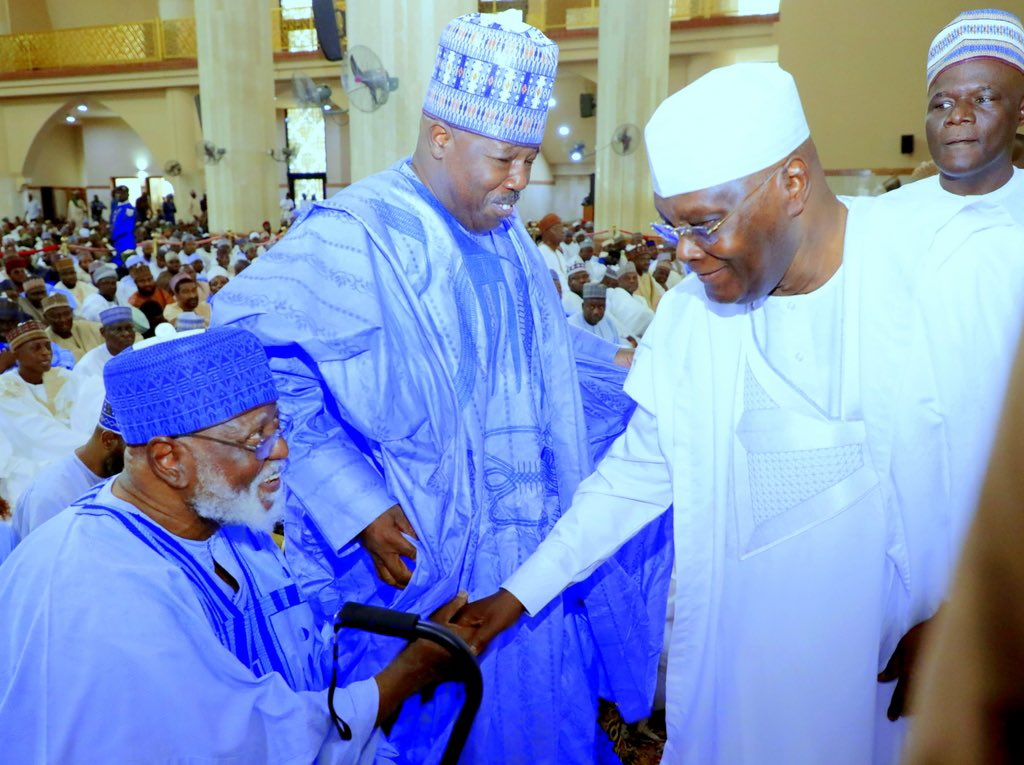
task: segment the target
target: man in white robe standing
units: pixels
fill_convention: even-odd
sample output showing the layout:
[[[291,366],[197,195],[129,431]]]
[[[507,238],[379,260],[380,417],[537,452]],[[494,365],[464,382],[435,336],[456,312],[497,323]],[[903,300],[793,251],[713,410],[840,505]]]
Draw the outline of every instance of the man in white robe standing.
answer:
[[[910,285],[887,274],[888,254],[859,204],[848,210],[828,189],[792,77],[773,64],[739,64],[710,72],[663,102],[645,129],[657,208],[678,239],[678,255],[698,277],[667,293],[640,345],[625,389],[638,403],[628,428],[577,492],[571,507],[531,557],[493,595],[469,605],[459,617],[471,625],[491,624],[478,633],[477,648],[525,612],[536,613],[564,586],[585,579],[598,563],[649,522],[673,505],[677,582],[667,681],[667,741],[663,763],[857,765],[896,763],[905,722],[886,719],[891,699],[909,680],[901,671],[897,689],[877,677],[909,628],[906,605],[918,583],[906,562],[903,515],[918,510],[916,497],[901,494],[901,476],[889,474],[899,421],[919,414],[900,394],[899,382],[912,337],[900,324],[911,293]],[[714,112],[714,128],[691,118],[696,110]],[[749,114],[762,115],[756,133],[748,129]]]
[[[563,243],[565,227],[559,216],[553,213],[548,213],[537,223],[541,238],[538,247],[545,264],[548,268],[558,273],[563,295],[568,292],[567,270],[568,262],[563,247]]]
[[[1024,26],[1018,17],[1005,11],[985,9],[962,12],[937,34],[928,51],[926,137],[939,173],[878,198],[876,228],[898,247],[898,265],[916,276],[915,310],[907,313],[923,341],[917,345],[907,384],[929,398],[941,436],[907,434],[905,439],[936,451],[927,464],[934,470],[909,472],[919,483],[918,495],[935,487],[930,514],[910,516],[931,529],[946,529],[941,545],[910,548],[911,562],[930,569],[931,591],[914,603],[911,620],[925,631],[928,617],[945,598],[949,579],[971,521],[995,436],[1024,319],[1024,172],[1011,164],[1016,131],[1024,122]],[[911,539],[931,539],[908,528]],[[920,453],[911,458],[920,464]]]

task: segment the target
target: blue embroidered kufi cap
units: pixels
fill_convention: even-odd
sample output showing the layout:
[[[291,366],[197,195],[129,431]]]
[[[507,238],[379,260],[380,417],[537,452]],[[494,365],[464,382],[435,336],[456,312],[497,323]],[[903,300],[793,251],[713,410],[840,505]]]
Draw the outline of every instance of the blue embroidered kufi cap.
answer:
[[[141,445],[158,436],[178,436],[208,428],[236,417],[256,407],[276,401],[278,397],[264,350],[253,333],[238,328],[222,327],[214,329],[173,335],[168,339],[156,338],[144,341],[114,357],[103,367],[107,399],[115,412],[122,436],[128,445]]]
[[[929,89],[937,77],[948,68],[972,59],[985,58],[1000,61],[1024,73],[1024,27],[1020,18],[1009,12],[996,9],[978,9],[963,12],[945,27],[934,39],[929,49],[927,65],[927,85]]]
[[[130,306],[115,306],[103,310],[99,314],[100,322],[102,326],[109,326],[121,323],[132,322],[133,318],[132,310]]]
[[[542,142],[551,93],[557,70],[558,46],[538,30],[523,22],[520,10],[510,10],[495,14],[468,14],[453,19],[441,33],[435,65],[427,90],[423,112],[457,128],[505,142],[530,147],[539,147]]]

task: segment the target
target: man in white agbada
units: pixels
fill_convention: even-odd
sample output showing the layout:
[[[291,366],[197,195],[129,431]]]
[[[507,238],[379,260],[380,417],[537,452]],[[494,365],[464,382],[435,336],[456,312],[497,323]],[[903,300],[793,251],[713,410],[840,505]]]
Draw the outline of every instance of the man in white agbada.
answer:
[[[67,384],[67,395],[72,403],[69,418],[71,427],[87,436],[91,433],[102,408],[105,397],[103,370],[108,361],[133,344],[136,338],[131,308],[127,306],[116,306],[100,312],[100,332],[105,342],[84,355],[74,368]]]
[[[558,273],[563,296],[568,292],[567,271],[568,262],[563,249],[563,242],[565,227],[559,216],[553,213],[548,213],[538,223],[541,240],[538,244],[538,249],[544,260],[545,265]]]
[[[618,328],[623,339],[627,337],[642,338],[654,317],[654,313],[643,298],[633,294],[638,283],[638,275],[635,267],[631,262],[622,260],[615,274],[618,285],[607,289],[607,313]],[[621,287],[622,281],[631,281],[631,290]]]
[[[667,681],[667,742],[662,762],[711,764],[862,765],[896,762],[905,722],[886,719],[894,687],[877,678],[910,626],[907,613],[918,582],[906,562],[903,515],[929,511],[900,491],[900,476],[889,474],[898,422],[919,413],[900,393],[901,370],[908,353],[907,332],[899,325],[912,290],[888,274],[889,254],[858,203],[849,211],[829,192],[792,78],[774,64],[739,64],[710,72],[664,102],[645,128],[657,208],[678,239],[678,254],[698,277],[667,293],[639,348],[625,388],[638,404],[628,428],[576,494],[572,506],[534,553],[494,594],[465,608],[461,619],[480,626],[477,647],[526,612],[536,613],[564,587],[581,579],[643,526],[673,505],[677,579]],[[747,128],[750,114],[760,115],[757,132]],[[908,677],[901,673],[895,694],[903,693]],[[713,115],[713,121],[691,119],[695,111]]]
[[[6,499],[14,504],[27,484],[44,465],[69,453],[86,439],[71,428],[69,422],[71,402],[65,386],[71,374],[65,369],[53,366],[53,352],[50,341],[43,327],[34,321],[26,321],[6,334],[18,366],[0,375],[0,424],[15,450],[19,465],[17,475],[4,477],[9,479]]]
[[[583,293],[584,286],[589,282],[589,275],[582,261],[576,260],[568,265],[566,271],[566,281],[568,289],[562,292],[562,304],[566,316],[571,316],[577,313],[582,309]]]
[[[30,193],[28,196],[28,201],[26,202],[25,215],[27,221],[34,221],[42,216],[42,208],[40,202]]]
[[[54,261],[54,268],[58,274],[59,280],[54,286],[54,291],[64,293],[72,301],[76,316],[81,316],[81,310],[87,297],[97,292],[95,287],[87,281],[79,280],[74,261],[70,258],[60,258]]]
[[[1018,17],[1005,11],[989,9],[962,12],[935,36],[928,53],[926,136],[939,173],[879,199],[879,229],[905,241],[900,245],[903,266],[921,273],[913,318],[926,342],[921,344],[922,356],[908,367],[916,374],[912,385],[926,387],[918,378],[933,375],[935,407],[945,438],[919,438],[922,447],[941,448],[942,470],[933,474],[917,473],[922,485],[949,486],[948,512],[927,521],[949,529],[950,541],[941,555],[930,554],[938,572],[950,573],[968,527],[993,442],[1024,317],[1024,171],[1012,166],[1014,136],[1024,121],[1024,27]],[[945,596],[945,577],[935,577],[938,586],[920,619]],[[913,239],[926,246],[915,249]]]
[[[606,315],[606,288],[599,284],[584,284],[582,291],[583,295],[580,310],[569,316],[568,320],[570,324],[577,326],[611,343],[618,345],[623,345],[619,332],[612,319]]]
[[[123,470],[124,443],[109,404],[105,403],[89,440],[62,459],[48,465],[40,471],[20,496],[15,507],[11,524],[18,540],[24,540],[31,532],[69,506],[95,485]]]
[[[96,487],[32,533],[0,568],[0,715],[4,762],[115,763],[131,762],[372,763],[379,738],[375,727],[432,678],[437,651],[415,642],[375,676],[338,686],[333,705],[351,733],[345,741],[328,712],[331,625],[319,631],[282,555],[268,532],[280,517],[280,469],[288,453],[277,414],[277,393],[264,352],[255,337],[243,330],[219,329],[140,346],[117,356],[105,369],[106,386],[126,444],[124,472]],[[466,599],[461,594],[434,613],[443,623]]]
[[[99,321],[100,312],[112,306],[122,305],[117,296],[118,280],[116,267],[105,263],[94,270],[92,276],[92,282],[96,288],[96,292],[87,296],[78,309],[78,314],[80,318],[90,321]]]

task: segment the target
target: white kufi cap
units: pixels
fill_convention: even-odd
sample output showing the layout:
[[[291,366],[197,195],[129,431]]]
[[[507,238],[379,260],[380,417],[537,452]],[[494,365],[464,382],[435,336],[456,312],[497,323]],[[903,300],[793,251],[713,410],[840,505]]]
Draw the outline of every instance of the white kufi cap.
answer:
[[[654,192],[664,198],[709,188],[756,173],[782,160],[809,137],[810,133],[793,77],[774,63],[741,63],[713,70],[666,99],[657,109],[644,130]]]

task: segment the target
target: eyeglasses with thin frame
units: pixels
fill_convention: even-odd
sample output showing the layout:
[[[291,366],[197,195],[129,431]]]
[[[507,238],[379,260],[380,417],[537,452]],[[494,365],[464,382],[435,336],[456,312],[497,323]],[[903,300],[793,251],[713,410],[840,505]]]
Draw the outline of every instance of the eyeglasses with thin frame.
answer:
[[[655,222],[651,224],[652,229],[664,239],[667,244],[674,246],[684,237],[691,237],[701,248],[712,246],[718,241],[719,237],[717,233],[728,220],[748,203],[760,190],[764,188],[787,163],[784,163],[778,167],[747,195],[729,212],[710,226],[702,225],[691,226],[687,225],[674,227],[666,223]]]
[[[274,449],[278,441],[283,435],[285,429],[284,424],[280,423],[273,433],[254,445],[221,439],[207,435],[198,433],[184,434],[176,438],[182,438],[186,437],[197,438],[243,449],[254,453],[257,460],[266,461]]]

